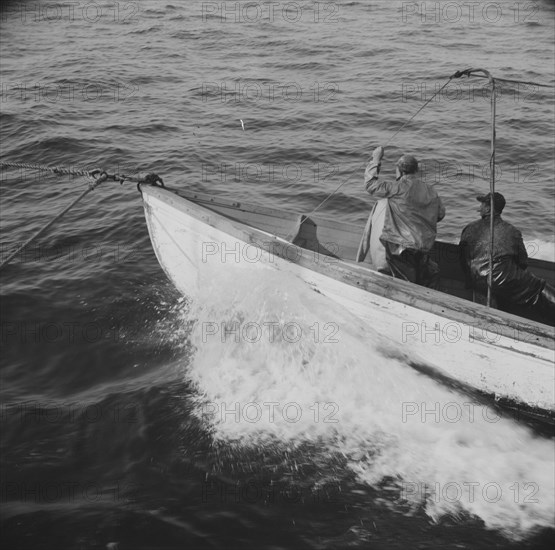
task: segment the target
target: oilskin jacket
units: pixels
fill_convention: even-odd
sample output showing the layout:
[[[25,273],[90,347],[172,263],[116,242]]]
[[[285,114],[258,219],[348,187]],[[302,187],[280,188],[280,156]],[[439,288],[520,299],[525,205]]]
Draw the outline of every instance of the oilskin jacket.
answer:
[[[528,257],[522,238],[521,232],[509,223],[502,220],[501,215],[495,215],[494,220],[494,237],[492,283],[492,290],[497,294],[516,304],[525,305],[535,305],[544,286],[545,282],[526,270]],[[467,277],[467,285],[483,292],[487,291],[487,278],[489,270],[490,242],[490,217],[489,215],[466,226],[462,232],[460,241],[461,261]]]
[[[378,181],[377,173],[378,167],[371,162],[366,169],[365,178],[365,186],[367,191],[376,198],[388,198],[388,203],[381,241],[395,244],[395,254],[399,254],[406,249],[427,252],[431,250],[437,234],[437,224],[445,215],[445,209],[438,195],[434,189],[421,180],[418,174],[403,175],[398,181]]]

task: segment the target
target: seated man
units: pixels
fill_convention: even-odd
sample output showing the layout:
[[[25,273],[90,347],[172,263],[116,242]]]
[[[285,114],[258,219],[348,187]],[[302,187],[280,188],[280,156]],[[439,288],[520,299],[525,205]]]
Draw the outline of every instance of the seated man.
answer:
[[[545,314],[553,316],[555,312],[555,289],[526,269],[528,257],[520,231],[500,217],[506,202],[502,194],[494,192],[494,236],[492,278],[492,297],[497,297],[510,304],[530,306],[539,306]],[[462,232],[460,242],[461,263],[465,272],[468,286],[484,294],[487,294],[487,282],[489,270],[490,244],[490,209],[491,193],[476,198],[481,203],[479,209],[481,219],[466,226]]]
[[[436,191],[417,176],[418,162],[413,156],[403,155],[396,164],[396,181],[378,182],[378,176],[384,152],[383,147],[377,147],[373,153],[373,158],[367,166],[365,176],[365,188],[375,198],[387,198],[388,202],[383,231],[380,239],[385,248],[387,262],[394,277],[437,289],[439,282],[439,268],[427,255],[435,242],[437,224],[445,215],[445,209]]]

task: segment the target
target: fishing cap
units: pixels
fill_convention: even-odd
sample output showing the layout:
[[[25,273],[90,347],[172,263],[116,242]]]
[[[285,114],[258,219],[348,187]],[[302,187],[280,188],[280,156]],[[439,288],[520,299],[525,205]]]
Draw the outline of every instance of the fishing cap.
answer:
[[[418,172],[418,162],[414,156],[410,155],[402,155],[397,162],[396,165],[402,173],[411,174]]]
[[[504,208],[506,204],[506,201],[504,197],[501,193],[495,192],[494,195],[494,208],[496,212],[501,213]],[[487,203],[489,206],[491,199],[491,192],[486,195],[481,195],[477,197],[477,200],[483,203]]]

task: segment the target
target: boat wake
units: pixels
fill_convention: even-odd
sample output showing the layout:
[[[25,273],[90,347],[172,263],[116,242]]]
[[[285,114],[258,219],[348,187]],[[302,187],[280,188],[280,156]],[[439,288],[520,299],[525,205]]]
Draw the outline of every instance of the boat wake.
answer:
[[[341,457],[358,482],[377,488],[387,482],[393,495],[382,503],[394,509],[424,510],[436,522],[447,516],[476,516],[489,528],[499,530],[513,538],[525,536],[538,527],[552,527],[555,509],[552,441],[535,435],[513,419],[500,417],[493,409],[410,368],[411,359],[402,348],[390,342],[377,325],[372,328],[291,275],[266,271],[263,278],[254,270],[231,283],[223,270],[205,282],[200,298],[180,312],[187,327],[188,343],[195,351],[183,374],[198,390],[196,413],[218,443],[252,449],[278,445],[294,448],[314,443],[318,451]]]

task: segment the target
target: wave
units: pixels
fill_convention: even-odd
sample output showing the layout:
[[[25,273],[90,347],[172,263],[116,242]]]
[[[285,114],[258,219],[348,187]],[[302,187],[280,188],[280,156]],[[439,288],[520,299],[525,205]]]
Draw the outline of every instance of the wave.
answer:
[[[183,376],[198,389],[196,413],[211,432],[215,441],[247,449],[301,449],[308,444],[315,445],[312,453],[302,459],[316,465],[322,462],[322,456],[342,458],[345,467],[361,482],[377,489],[386,484],[397,498],[383,504],[398,510],[422,508],[435,522],[446,515],[478,517],[489,527],[514,538],[525,536],[539,526],[551,526],[555,508],[551,444],[510,419],[496,417],[492,410],[412,370],[403,349],[392,345],[382,328],[368,326],[323,296],[308,290],[299,280],[279,274],[265,274],[263,280],[253,269],[240,280],[227,281],[225,272],[215,273],[205,284],[201,299],[181,311],[188,341],[196,351]]]

